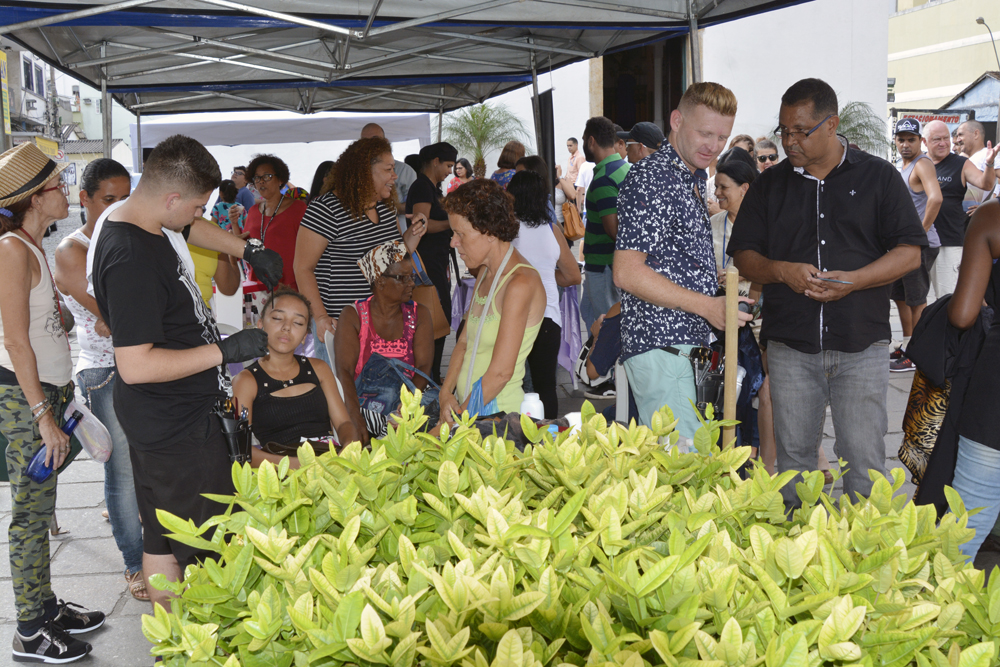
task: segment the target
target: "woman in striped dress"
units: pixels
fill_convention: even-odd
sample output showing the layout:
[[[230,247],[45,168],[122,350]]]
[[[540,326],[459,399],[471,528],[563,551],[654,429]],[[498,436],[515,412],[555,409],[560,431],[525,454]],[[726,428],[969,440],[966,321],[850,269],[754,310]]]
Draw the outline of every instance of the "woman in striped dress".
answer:
[[[416,215],[406,232],[401,234],[396,218],[394,185],[397,178],[390,143],[380,136],[356,140],[341,155],[336,165],[324,182],[321,195],[311,201],[301,223],[297,237],[294,264],[295,277],[299,289],[314,306],[314,326],[320,341],[327,331],[335,332],[337,319],[345,306],[372,295],[370,285],[358,267],[357,261],[373,247],[385,242],[402,238],[411,251],[426,230],[426,219]]]

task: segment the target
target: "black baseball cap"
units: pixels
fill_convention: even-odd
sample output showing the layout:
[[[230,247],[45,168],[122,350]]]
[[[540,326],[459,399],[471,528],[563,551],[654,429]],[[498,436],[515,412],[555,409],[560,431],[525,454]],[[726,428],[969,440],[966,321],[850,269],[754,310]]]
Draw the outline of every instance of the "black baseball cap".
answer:
[[[663,132],[655,123],[649,122],[639,122],[634,125],[629,132],[617,132],[618,138],[627,141],[634,141],[639,142],[651,149],[658,149],[664,138]]]
[[[914,118],[901,118],[895,123],[894,134],[905,133],[911,133],[920,136],[922,127],[920,121]]]

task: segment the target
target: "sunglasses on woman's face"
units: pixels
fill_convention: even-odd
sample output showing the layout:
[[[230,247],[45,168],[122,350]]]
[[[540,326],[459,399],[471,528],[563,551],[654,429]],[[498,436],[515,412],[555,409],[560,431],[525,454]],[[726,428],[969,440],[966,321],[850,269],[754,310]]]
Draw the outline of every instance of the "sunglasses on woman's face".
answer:
[[[399,283],[415,283],[416,275],[415,273],[401,274],[388,274],[386,273],[382,275],[389,278],[391,278]]]
[[[777,154],[772,154],[768,155],[757,155],[757,161],[762,164],[768,161],[775,162],[779,159]]]

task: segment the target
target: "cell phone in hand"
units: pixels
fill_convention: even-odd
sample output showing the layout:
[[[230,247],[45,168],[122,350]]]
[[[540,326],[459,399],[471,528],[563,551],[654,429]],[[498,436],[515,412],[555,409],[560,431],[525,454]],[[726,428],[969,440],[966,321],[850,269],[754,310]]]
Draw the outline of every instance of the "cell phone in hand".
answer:
[[[854,282],[840,280],[829,278],[816,277],[821,280],[834,283],[850,285]]]

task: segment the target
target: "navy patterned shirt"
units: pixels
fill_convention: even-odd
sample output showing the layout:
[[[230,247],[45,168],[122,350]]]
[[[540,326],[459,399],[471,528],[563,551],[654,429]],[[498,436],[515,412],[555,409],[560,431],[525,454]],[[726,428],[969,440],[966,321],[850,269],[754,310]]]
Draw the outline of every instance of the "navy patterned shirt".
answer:
[[[635,164],[622,185],[618,199],[619,223],[616,250],[631,250],[647,253],[646,265],[681,287],[713,297],[718,289],[718,282],[710,221],[705,202],[705,180],[692,173],[669,143],[665,142],[658,151]],[[657,306],[624,291],[622,297],[622,360],[668,345],[701,345],[708,342],[711,327],[702,317],[684,311]]]

